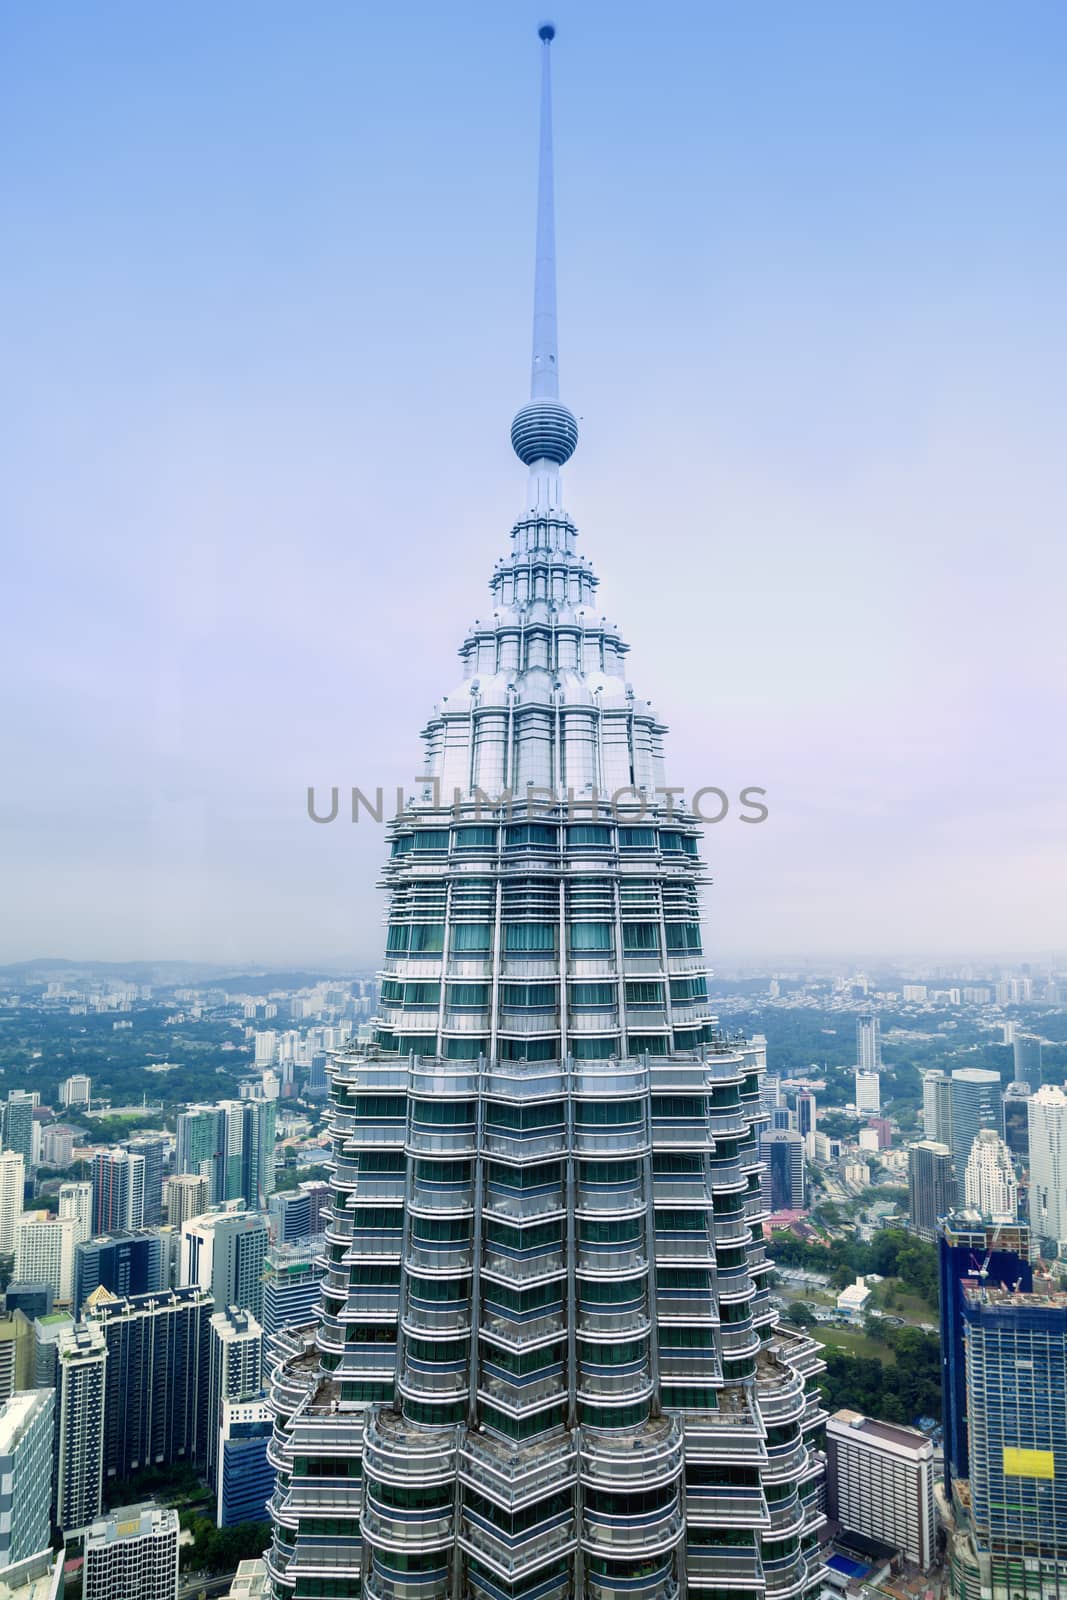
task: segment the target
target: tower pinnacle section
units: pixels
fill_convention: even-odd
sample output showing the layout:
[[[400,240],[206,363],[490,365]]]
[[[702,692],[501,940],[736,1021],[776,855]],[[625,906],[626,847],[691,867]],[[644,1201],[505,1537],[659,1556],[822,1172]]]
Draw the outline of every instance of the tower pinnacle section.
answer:
[[[577,422],[570,410],[559,401],[558,342],[551,83],[551,44],[556,30],[550,22],[538,29],[541,42],[541,99],[532,355],[530,401],[517,412],[511,431],[512,445],[520,459],[532,469],[532,505],[559,505],[557,469],[571,457],[578,442]]]

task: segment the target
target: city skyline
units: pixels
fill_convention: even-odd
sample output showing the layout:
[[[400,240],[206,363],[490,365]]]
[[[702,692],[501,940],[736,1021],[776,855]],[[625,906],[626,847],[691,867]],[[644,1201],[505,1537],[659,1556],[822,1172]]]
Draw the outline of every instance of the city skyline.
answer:
[[[8,914],[0,958],[179,959],[377,965],[385,900],[373,887],[386,849],[382,830],[308,823],[307,785],[413,786],[423,726],[466,617],[481,603],[490,531],[518,512],[504,417],[527,339],[530,161],[525,18],[471,5],[460,18],[421,4],[398,16],[327,16],[309,30],[271,8],[192,23],[145,15],[19,17],[12,52],[23,69],[3,111],[19,162],[13,194],[9,519],[16,534],[9,680],[23,682],[9,735],[18,784],[4,798]],[[676,5],[652,27],[642,7],[566,4],[555,17],[569,44],[557,91],[569,394],[584,430],[570,508],[590,529],[610,618],[641,641],[641,684],[671,724],[672,782],[767,789],[768,823],[707,827],[704,849],[715,882],[704,917],[712,962],[901,951],[1036,954],[1059,941],[1053,908],[1063,891],[1058,617],[1065,554],[1054,538],[1062,365],[1062,153],[1056,72],[1065,19],[1037,5],[1024,28],[986,8],[903,6],[883,20],[831,4],[803,20]]]

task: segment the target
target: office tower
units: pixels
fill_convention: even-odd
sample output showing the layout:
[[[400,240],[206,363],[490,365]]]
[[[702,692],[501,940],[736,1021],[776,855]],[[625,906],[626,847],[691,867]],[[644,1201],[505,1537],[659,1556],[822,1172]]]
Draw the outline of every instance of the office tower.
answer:
[[[185,1222],[206,1212],[213,1203],[210,1180],[204,1175],[189,1173],[178,1173],[169,1177],[165,1184],[165,1204],[169,1224],[179,1230]]]
[[[93,1523],[86,1536],[84,1549],[83,1600],[177,1600],[179,1564],[179,1512],[149,1502],[115,1509]]]
[[[1042,1082],[1042,1042],[1040,1038],[1027,1034],[1016,1034],[1013,1044],[1014,1083],[1024,1084],[1032,1090],[1038,1089]]]
[[[73,1129],[59,1125],[52,1125],[41,1128],[41,1160],[43,1164],[61,1167],[69,1167],[75,1159],[75,1151],[77,1136]]]
[[[830,1518],[839,1521],[844,1529],[900,1549],[907,1561],[927,1570],[935,1563],[937,1531],[934,1507],[934,1461],[932,1440],[916,1429],[874,1420],[852,1410],[840,1409],[829,1417],[826,1424],[827,1458],[827,1507]]]
[[[215,1516],[218,1526],[225,1527],[248,1521],[262,1522],[275,1487],[275,1472],[269,1457],[269,1445],[273,1431],[273,1417],[270,1403],[261,1397],[244,1400],[224,1400],[220,1405],[218,1463],[215,1477],[216,1493]]]
[[[776,1328],[777,1314],[751,1276],[765,1264],[749,1223],[759,1215],[762,1046],[723,1039],[711,1019],[701,947],[697,820],[656,797],[663,728],[644,700],[629,693],[623,651],[561,503],[558,471],[576,446],[576,420],[557,400],[546,27],[542,194],[533,393],[514,421],[512,439],[531,476],[509,556],[495,566],[492,603],[461,648],[467,676],[429,722],[427,791],[392,825],[385,973],[375,1042],[337,1054],[330,1088],[334,1178],[318,1326],[275,1338],[273,1458],[279,1470],[270,1571],[278,1597],[296,1592],[328,1561],[330,1594],[503,1597],[667,1596],[700,1589],[815,1594],[819,1588],[812,1465],[803,1432],[822,1417],[804,1382],[821,1367],[815,1342]],[[332,1476],[329,1537],[319,1539],[320,1463],[344,1462],[347,1479]],[[584,809],[525,798],[527,782],[572,789]],[[511,808],[475,798],[507,786],[520,798]],[[763,1478],[790,1515],[768,1514]]]
[[[1004,1088],[1002,1102],[1004,1118],[1004,1137],[1009,1149],[1017,1163],[1026,1166],[1029,1162],[1029,1112],[1028,1107],[1031,1091],[1026,1084],[1013,1082]]]
[[[145,1163],[142,1156],[121,1149],[95,1153],[93,1158],[91,1178],[93,1194],[92,1230],[95,1235],[139,1229],[143,1226],[144,1203]]]
[[[176,1126],[175,1171],[180,1174],[203,1175],[209,1183],[209,1203],[215,1203],[221,1198],[224,1121],[219,1106],[196,1105],[189,1107],[177,1115]]]
[[[970,1456],[969,1499],[957,1498],[971,1550],[953,1545],[952,1586],[958,1597],[976,1592],[976,1575],[984,1591],[1026,1599],[1062,1595],[1067,1587],[1067,1294],[1013,1292],[977,1282],[964,1288],[967,1416]]]
[[[12,1091],[3,1106],[2,1131],[2,1150],[21,1154],[27,1169],[34,1163],[33,1139],[34,1125],[33,1115],[35,1104],[33,1096],[23,1091]]]
[[[92,1235],[93,1187],[92,1182],[67,1182],[60,1186],[58,1200],[58,1216],[62,1219],[70,1219],[74,1222],[73,1237],[75,1245],[87,1239]]]
[[[180,1275],[183,1284],[199,1284],[211,1293],[215,1310],[221,1311],[232,1305],[250,1311],[258,1321],[262,1313],[263,1274],[269,1238],[265,1217],[242,1208],[238,1201],[227,1207],[221,1207],[183,1224]]]
[[[951,1077],[952,1127],[951,1146],[957,1181],[958,1201],[965,1206],[965,1174],[973,1143],[982,1128],[992,1129],[1002,1138],[1004,1130],[1000,1075],[992,1070],[977,1068],[953,1069]]]
[[[36,1388],[54,1387],[58,1389],[57,1366],[57,1350],[60,1337],[73,1329],[74,1324],[69,1312],[60,1311],[38,1316],[33,1323],[33,1364],[32,1386]]]
[[[867,1128],[875,1134],[875,1148],[881,1151],[891,1149],[893,1141],[893,1125],[891,1119],[880,1116],[868,1118]]]
[[[12,1280],[5,1291],[6,1308],[9,1315],[18,1309],[32,1322],[38,1317],[50,1315],[54,1304],[54,1294],[51,1284]]]
[[[798,1131],[787,1129],[778,1129],[765,1132],[759,1140],[759,1154],[767,1169],[769,1205],[772,1212],[805,1209],[804,1141]]]
[[[975,1214],[963,1212],[944,1217],[939,1234],[939,1295],[941,1351],[943,1380],[942,1397],[945,1483],[950,1493],[953,1479],[968,1479],[969,1469],[964,1341],[964,1288],[975,1281],[1030,1291],[1033,1279],[1030,1261],[1031,1233],[1025,1224],[1002,1225],[985,1222]]]
[[[32,1323],[21,1310],[11,1309],[0,1322],[0,1403],[16,1392],[32,1385],[34,1352]]]
[[[939,1219],[956,1208],[957,1186],[949,1147],[932,1140],[922,1140],[908,1148],[909,1227],[918,1237],[933,1243],[938,1237]]]
[[[857,1042],[856,1065],[858,1070],[869,1073],[878,1073],[882,1067],[880,1041],[879,1018],[871,1013],[861,1013],[857,1019]]]
[[[272,1237],[280,1244],[297,1243],[322,1233],[324,1226],[324,1215],[330,1205],[330,1185],[321,1181],[303,1183],[294,1191],[273,1194],[268,1205]]]
[[[221,1404],[225,1400],[246,1400],[263,1398],[263,1334],[259,1323],[246,1311],[231,1305],[209,1319],[209,1370],[206,1413],[207,1431],[205,1450],[206,1474],[209,1484],[216,1485]]]
[[[264,1336],[268,1340],[283,1329],[304,1326],[312,1320],[319,1299],[325,1249],[322,1235],[291,1245],[271,1244],[266,1255],[263,1283],[262,1325]],[[390,1370],[393,1358],[391,1350],[389,1356]]]
[[[85,1324],[101,1331],[108,1353],[104,1430],[104,1471],[107,1479],[124,1479],[151,1466],[187,1462],[198,1468],[204,1464],[208,1429],[207,1406],[211,1303],[209,1295],[195,1287],[120,1298],[98,1288],[85,1309]]]
[[[94,1238],[77,1245],[75,1251],[73,1308],[79,1314],[89,1297],[100,1287],[119,1297],[156,1293],[170,1286],[170,1253],[159,1230],[140,1230]]]
[[[75,1236],[75,1219],[54,1217],[48,1211],[36,1211],[23,1214],[16,1222],[14,1274],[17,1279],[48,1283],[52,1287],[55,1303],[69,1306],[72,1297]]]
[[[942,1102],[941,1091],[946,1090],[951,1081],[947,1074],[931,1070],[922,1072],[922,1121],[924,1137],[942,1143],[950,1143],[949,1137],[942,1137],[942,1123],[941,1110]]]
[[[84,1107],[87,1111],[91,1105],[91,1078],[84,1074],[74,1074],[61,1082],[59,1089],[60,1104],[65,1108],[74,1107]]]
[[[1044,1085],[1030,1097],[1028,1104],[1028,1134],[1030,1181],[1030,1222],[1036,1237],[1059,1245],[1067,1241],[1067,1094],[1058,1086]]]
[[[0,1569],[7,1568],[49,1547],[51,1539],[51,1515],[55,1395],[51,1389],[24,1391],[5,1400],[0,1413]]]
[[[328,1092],[327,1054],[321,1050],[312,1054],[310,1061],[307,1081],[304,1087],[304,1096],[309,1099],[318,1099],[325,1098]]]
[[[57,1462],[57,1521],[67,1537],[89,1525],[100,1513],[103,1493],[105,1388],[108,1353],[103,1330],[97,1325],[76,1325],[61,1332],[56,1342]]]
[[[804,1139],[816,1131],[817,1111],[815,1094],[809,1091],[798,1091],[795,1098],[796,1129]]]
[[[1018,1218],[1018,1190],[1010,1152],[1006,1144],[993,1129],[981,1129],[972,1146],[965,1174],[965,1197],[967,1210],[975,1210],[985,1219],[995,1222],[1012,1222]]]
[[[15,1243],[15,1227],[17,1220],[23,1213],[24,1203],[26,1163],[22,1153],[5,1149],[0,1155],[0,1255],[9,1256],[14,1255]]]
[[[213,1107],[190,1107],[177,1118],[175,1167],[178,1172],[208,1175],[211,1182],[213,1204],[243,1198],[250,1208],[264,1208],[274,1187],[274,1157],[276,1105],[272,1099],[224,1101]]]
[[[144,1160],[143,1227],[158,1226],[162,1221],[162,1202],[165,1155],[168,1141],[161,1136],[148,1134],[129,1141],[126,1146],[127,1152]]]
[[[861,1114],[877,1114],[881,1111],[880,1088],[880,1074],[856,1068],[854,1074],[854,1093],[856,1109]]]

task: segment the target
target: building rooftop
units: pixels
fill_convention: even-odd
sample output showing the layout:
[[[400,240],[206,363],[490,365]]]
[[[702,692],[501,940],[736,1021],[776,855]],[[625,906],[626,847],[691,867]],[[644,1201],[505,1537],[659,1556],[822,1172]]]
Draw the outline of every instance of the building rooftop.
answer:
[[[62,1553],[47,1549],[17,1563],[0,1570],[0,1600],[54,1600],[62,1583],[63,1567]]]
[[[837,1423],[839,1431],[845,1428],[867,1438],[889,1444],[918,1456],[932,1455],[932,1444],[928,1437],[916,1429],[869,1418],[862,1414],[843,1407],[828,1418],[828,1428]]]
[[[11,1396],[0,1408],[0,1453],[10,1452],[18,1443],[31,1419],[44,1408],[49,1389],[38,1389],[18,1392]]]
[[[86,1535],[85,1547],[86,1553],[119,1539],[179,1531],[178,1510],[159,1506],[150,1501],[113,1509],[92,1523]]]
[[[240,1561],[228,1592],[229,1600],[256,1600],[266,1593],[268,1584],[266,1565],[262,1558]]]

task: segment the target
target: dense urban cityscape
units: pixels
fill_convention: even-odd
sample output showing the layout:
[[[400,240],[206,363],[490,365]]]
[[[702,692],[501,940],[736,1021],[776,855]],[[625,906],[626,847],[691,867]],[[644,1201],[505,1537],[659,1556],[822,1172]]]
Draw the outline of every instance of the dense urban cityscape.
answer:
[[[491,607],[461,642],[462,685],[438,702],[424,731],[426,788],[387,824],[382,965],[367,971],[42,958],[0,968],[0,1600],[207,1600],[737,1600],[1067,1600],[1067,959],[847,961],[710,970],[704,943],[702,818],[664,786],[666,728],[629,682],[628,643],[600,610],[599,582],[564,504],[561,471],[578,447],[579,422],[559,397],[550,59],[555,29],[540,26],[541,114],[531,383],[510,432],[527,483],[522,509],[490,577]]]

